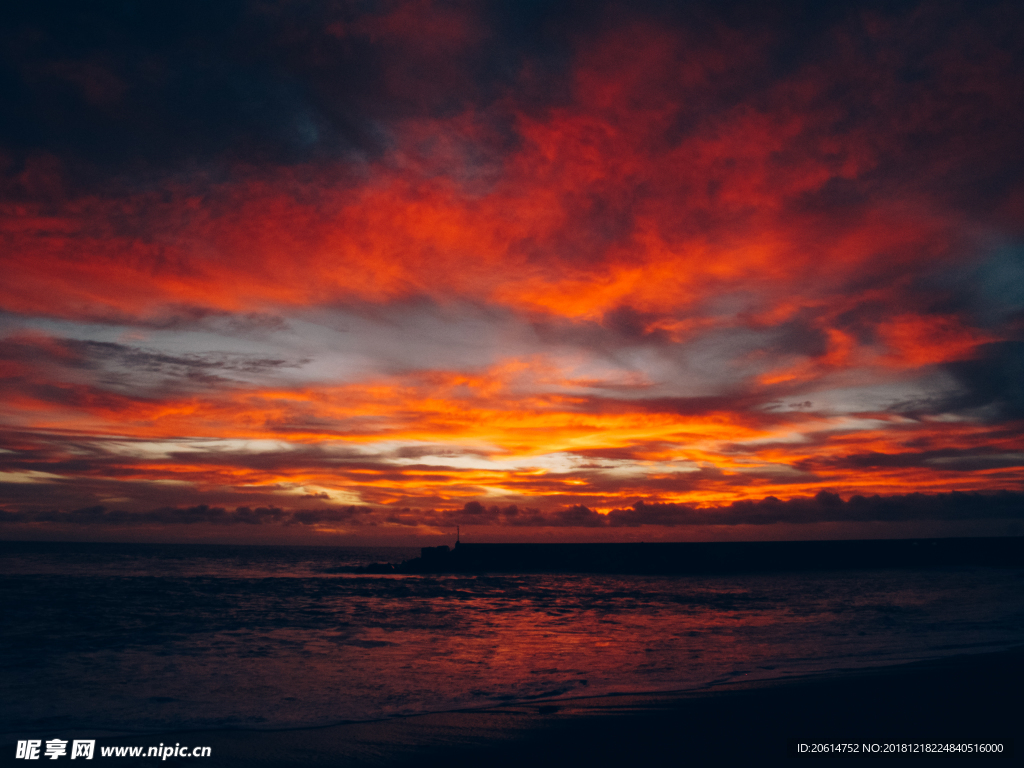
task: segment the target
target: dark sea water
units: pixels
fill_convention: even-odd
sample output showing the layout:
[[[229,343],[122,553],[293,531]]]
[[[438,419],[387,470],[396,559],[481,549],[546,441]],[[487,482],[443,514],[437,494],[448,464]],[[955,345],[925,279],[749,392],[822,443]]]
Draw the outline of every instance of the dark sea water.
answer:
[[[1024,645],[1024,569],[974,567],[698,576],[630,576],[581,574],[359,575],[350,569],[376,561],[396,562],[419,555],[412,549],[0,543],[2,598],[0,732],[16,738],[223,728],[290,728],[546,698],[703,688],[730,681],[884,665]]]

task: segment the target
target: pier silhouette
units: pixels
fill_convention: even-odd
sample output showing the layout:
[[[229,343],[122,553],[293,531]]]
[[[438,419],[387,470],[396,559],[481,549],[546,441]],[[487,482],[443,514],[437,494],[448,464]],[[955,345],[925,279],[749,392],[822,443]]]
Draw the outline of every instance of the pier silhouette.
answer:
[[[988,538],[961,538],[756,542],[588,543],[457,543],[453,549],[447,546],[422,548],[420,557],[393,567],[394,572],[417,573],[528,572],[566,572],[668,574],[914,567],[983,566],[1024,567],[1024,537],[992,537]]]

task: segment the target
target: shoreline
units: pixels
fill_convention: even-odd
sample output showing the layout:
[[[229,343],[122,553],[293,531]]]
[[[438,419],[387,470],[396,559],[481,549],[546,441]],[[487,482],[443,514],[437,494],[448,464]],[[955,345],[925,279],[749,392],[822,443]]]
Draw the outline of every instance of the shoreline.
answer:
[[[1024,732],[1016,705],[1024,678],[1024,645],[1002,651],[952,656],[934,660],[796,676],[727,682],[699,689],[668,692],[607,694],[593,697],[548,700],[286,730],[217,730],[173,732],[97,739],[97,746],[175,744],[211,746],[212,756],[202,760],[202,766],[345,766],[375,768],[437,764],[448,766],[622,766],[639,762],[645,766],[708,765],[738,761],[765,764],[792,760],[787,751],[789,741],[845,743],[883,742],[980,743],[1005,742],[1010,751]],[[120,758],[118,765],[154,765],[155,759]],[[193,759],[169,758],[162,765],[195,764]]]

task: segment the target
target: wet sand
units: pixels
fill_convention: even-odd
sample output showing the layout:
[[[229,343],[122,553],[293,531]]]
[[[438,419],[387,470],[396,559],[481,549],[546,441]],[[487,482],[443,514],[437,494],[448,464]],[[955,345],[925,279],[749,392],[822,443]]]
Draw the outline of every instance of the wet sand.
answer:
[[[433,714],[287,731],[207,731],[105,739],[99,745],[187,744],[212,746],[212,757],[200,760],[169,759],[162,765],[247,766],[254,768],[286,766],[512,766],[532,768],[543,766],[628,766],[801,765],[808,760],[788,756],[791,740],[813,743],[1003,743],[1020,751],[1024,720],[1021,691],[1024,680],[1024,647],[1004,652],[952,657],[944,660],[826,675],[725,685],[704,691],[586,698]],[[926,764],[940,758],[948,765],[1013,764],[1016,760],[1008,752],[1002,757],[961,757],[923,758]],[[160,760],[121,758],[116,765],[157,765]]]

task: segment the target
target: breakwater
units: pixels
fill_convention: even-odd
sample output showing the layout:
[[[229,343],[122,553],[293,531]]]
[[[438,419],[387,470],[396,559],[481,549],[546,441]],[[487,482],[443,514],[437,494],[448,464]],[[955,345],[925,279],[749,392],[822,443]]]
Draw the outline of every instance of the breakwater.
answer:
[[[422,548],[420,557],[397,565],[370,566],[366,571],[406,573],[559,572],[643,574],[702,573],[904,567],[938,567],[964,565],[1024,567],[1024,537],[964,538],[763,542],[546,544],[459,543],[453,549],[446,546]]]

